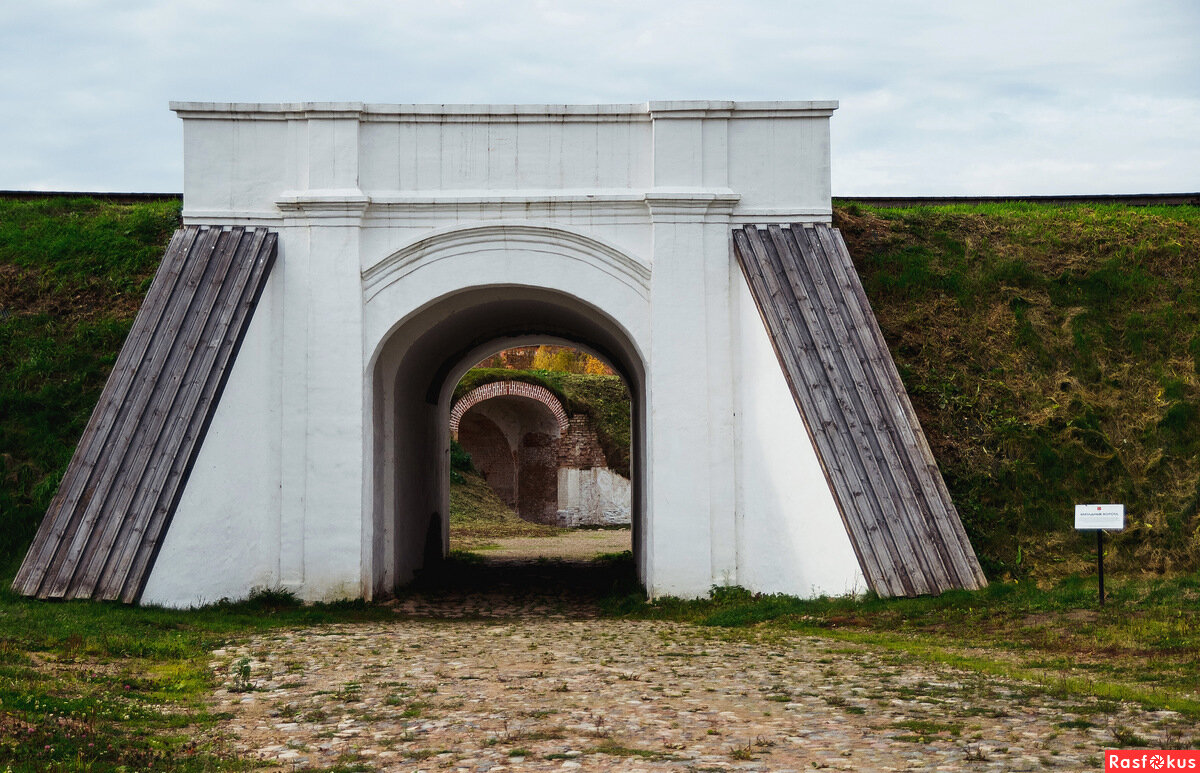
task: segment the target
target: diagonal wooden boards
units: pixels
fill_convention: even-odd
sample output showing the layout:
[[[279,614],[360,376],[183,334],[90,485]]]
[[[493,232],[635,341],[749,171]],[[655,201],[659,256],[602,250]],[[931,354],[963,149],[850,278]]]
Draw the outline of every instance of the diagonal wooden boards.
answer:
[[[797,405],[812,438],[869,587],[882,596],[933,594],[952,588],[978,588],[987,584],[895,367],[839,232],[826,225],[794,225],[789,226],[745,227],[733,231],[734,250],[770,336]]]
[[[18,593],[45,598],[91,598],[135,602],[140,596],[244,335],[277,253],[277,235],[263,229],[186,227],[176,231],[62,481],[12,586]]]

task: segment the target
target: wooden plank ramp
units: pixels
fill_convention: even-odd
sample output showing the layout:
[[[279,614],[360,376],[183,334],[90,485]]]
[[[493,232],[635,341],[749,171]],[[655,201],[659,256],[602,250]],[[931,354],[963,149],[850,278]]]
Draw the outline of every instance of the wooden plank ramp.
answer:
[[[277,254],[277,235],[265,229],[188,226],[176,230],[57,492],[12,585],[16,593],[43,598],[88,598],[136,602],[141,595],[240,346]]]
[[[812,439],[869,588],[883,597],[934,594],[953,588],[977,589],[987,583],[889,352],[840,232],[826,224],[745,226],[733,230],[734,249],[799,410]]]

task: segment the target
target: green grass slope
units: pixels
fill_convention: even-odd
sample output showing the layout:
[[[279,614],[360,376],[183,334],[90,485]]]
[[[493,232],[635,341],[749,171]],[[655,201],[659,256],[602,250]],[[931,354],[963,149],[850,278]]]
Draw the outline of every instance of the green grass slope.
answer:
[[[450,525],[452,550],[476,549],[486,545],[497,539],[516,537],[537,537],[558,535],[562,530],[551,526],[525,521],[502,501],[488,485],[483,477],[474,472],[462,473],[461,482],[452,482],[450,489]]]
[[[1093,560],[1094,542],[1073,531],[1073,503],[1122,502],[1127,505],[1127,530],[1115,539],[1109,562],[1127,572],[1169,572],[1195,568],[1200,562],[1200,384],[1200,210],[1190,207],[1002,205],[876,210],[851,205],[838,207],[836,217],[969,534],[990,576],[1063,573],[1083,569]]]
[[[52,198],[26,201],[0,200],[0,567],[10,566],[10,576],[36,529],[88,419],[172,232],[179,223],[179,202],[149,202],[132,205],[107,203],[88,199]]]
[[[1071,529],[1074,502],[1115,501],[1127,503],[1131,528],[1115,540],[1108,560],[1121,572],[1175,572],[1200,567],[1200,252],[1200,212],[1195,208],[1015,205],[876,210],[847,204],[835,210],[892,351],[974,544],[990,576],[1058,575],[1087,568],[1092,544]],[[115,203],[56,198],[30,201],[0,201],[0,564],[13,571],[46,509],[178,217],[178,202]],[[629,428],[620,379],[597,386],[581,375],[532,373],[527,375],[562,397],[570,410],[586,410],[597,420],[606,449],[627,445]]]

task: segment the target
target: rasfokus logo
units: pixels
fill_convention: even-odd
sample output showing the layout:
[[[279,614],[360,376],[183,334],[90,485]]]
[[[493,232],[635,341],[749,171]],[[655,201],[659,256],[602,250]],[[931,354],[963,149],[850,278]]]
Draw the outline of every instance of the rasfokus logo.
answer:
[[[1104,754],[1106,772],[1131,770],[1148,771],[1170,771],[1185,770],[1200,771],[1200,750],[1106,750]]]

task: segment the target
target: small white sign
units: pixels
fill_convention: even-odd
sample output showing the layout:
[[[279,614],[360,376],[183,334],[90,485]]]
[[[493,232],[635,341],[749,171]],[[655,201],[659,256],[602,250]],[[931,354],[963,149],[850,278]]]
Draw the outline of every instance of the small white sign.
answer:
[[[1123,504],[1080,504],[1075,506],[1075,530],[1097,530],[1101,529],[1120,530],[1124,529],[1125,509]]]

